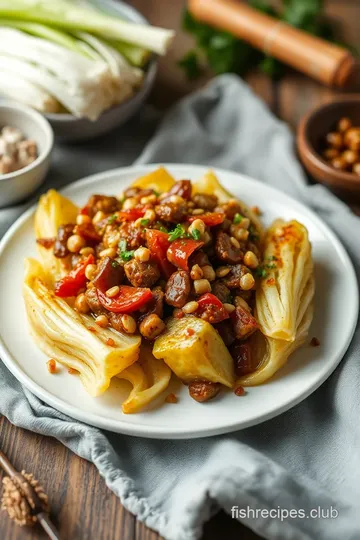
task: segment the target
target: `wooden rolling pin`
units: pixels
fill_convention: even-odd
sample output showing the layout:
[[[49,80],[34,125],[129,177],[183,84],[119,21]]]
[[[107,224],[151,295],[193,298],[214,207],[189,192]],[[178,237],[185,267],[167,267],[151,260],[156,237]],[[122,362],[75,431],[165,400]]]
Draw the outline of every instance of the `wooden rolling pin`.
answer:
[[[347,49],[327,42],[295,28],[288,24],[256,10],[243,3],[232,0],[189,0],[189,10],[196,19],[219,29],[227,31],[268,55],[273,57],[321,82],[326,85],[341,88],[352,88],[360,86],[360,64]]]

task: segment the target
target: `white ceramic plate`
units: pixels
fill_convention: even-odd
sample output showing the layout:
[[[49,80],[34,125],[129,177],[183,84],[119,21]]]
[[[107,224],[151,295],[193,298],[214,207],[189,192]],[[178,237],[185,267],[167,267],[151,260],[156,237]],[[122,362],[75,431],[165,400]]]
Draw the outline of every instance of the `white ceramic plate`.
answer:
[[[245,397],[238,397],[229,392],[223,392],[214,400],[205,404],[199,404],[190,398],[185,386],[175,382],[175,391],[179,398],[178,404],[163,404],[169,389],[150,410],[134,415],[124,415],[121,410],[121,403],[129,389],[128,383],[116,380],[105,394],[97,399],[86,394],[77,376],[70,376],[64,368],[58,375],[49,375],[46,366],[47,358],[38,350],[28,334],[26,316],[22,298],[23,260],[25,256],[37,256],[32,226],[34,209],[30,210],[15,223],[2,240],[0,247],[0,356],[16,378],[41,399],[66,414],[89,424],[117,432],[153,438],[192,438],[223,433],[255,425],[280,414],[307,397],[323,383],[339,363],[349,344],[354,332],[358,314],[358,290],[354,271],[350,259],[335,235],[308,209],[282,193],[247,177],[222,170],[216,170],[221,182],[236,195],[251,205],[258,205],[264,213],[263,220],[267,225],[276,217],[300,220],[309,229],[315,263],[316,283],[315,315],[308,341],[315,335],[320,341],[320,347],[303,346],[271,381],[265,385],[248,389]],[[63,192],[81,206],[92,193],[117,194],[133,180],[156,167],[156,165],[125,168],[95,175],[67,187]],[[185,178],[196,179],[206,171],[204,167],[189,165],[167,165],[169,171],[178,179]]]

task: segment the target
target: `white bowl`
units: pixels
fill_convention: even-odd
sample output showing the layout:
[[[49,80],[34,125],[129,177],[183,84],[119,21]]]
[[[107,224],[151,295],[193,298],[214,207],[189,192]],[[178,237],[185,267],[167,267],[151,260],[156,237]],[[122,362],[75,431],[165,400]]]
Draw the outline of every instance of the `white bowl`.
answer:
[[[59,113],[61,114],[50,113],[45,115],[54,130],[56,138],[66,142],[87,140],[102,135],[123,124],[139,110],[146,99],[153,86],[155,80],[157,69],[157,61],[154,55],[150,60],[145,72],[144,80],[142,86],[132,97],[120,104],[106,111],[95,121],[91,121],[85,118],[78,118],[68,113]],[[148,24],[147,19],[140,13],[130,6],[119,0],[89,0],[89,3],[107,13],[138,24]]]
[[[25,137],[36,141],[38,149],[38,155],[37,159],[27,166],[15,172],[0,175],[0,208],[11,205],[24,199],[34,192],[43,182],[48,171],[50,163],[50,156],[54,141],[54,137],[52,129],[48,121],[39,113],[29,107],[7,100],[0,100],[0,129],[6,125],[18,128],[24,133]]]

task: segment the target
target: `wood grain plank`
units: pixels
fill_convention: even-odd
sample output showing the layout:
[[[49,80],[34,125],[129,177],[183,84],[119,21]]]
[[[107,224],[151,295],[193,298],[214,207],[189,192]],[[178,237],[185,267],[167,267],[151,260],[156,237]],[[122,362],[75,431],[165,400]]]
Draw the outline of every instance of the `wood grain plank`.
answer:
[[[58,527],[62,538],[74,540],[92,540],[96,539],[107,540],[133,540],[135,533],[135,517],[122,507],[119,500],[107,487],[94,465],[78,457],[54,439],[40,436],[13,426],[3,417],[0,421],[0,434],[1,448],[18,470],[25,468],[28,472],[32,472],[43,486],[49,498],[54,520]],[[3,513],[0,520],[0,539],[5,540],[35,540],[48,538],[39,527],[32,528],[19,528]]]

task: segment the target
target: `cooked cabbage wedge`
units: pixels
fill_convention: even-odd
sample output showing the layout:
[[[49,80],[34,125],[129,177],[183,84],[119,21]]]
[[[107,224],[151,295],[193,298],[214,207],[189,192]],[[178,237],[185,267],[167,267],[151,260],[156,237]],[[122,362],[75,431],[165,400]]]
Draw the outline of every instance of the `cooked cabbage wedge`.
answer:
[[[153,351],[155,357],[164,361],[181,380],[188,382],[198,379],[221,383],[231,388],[234,381],[234,370],[232,358],[222,339],[212,325],[202,319],[190,316],[179,319],[170,318],[167,324],[167,330],[155,340]]]
[[[224,203],[235,198],[242,208],[242,215],[250,219],[257,230],[260,237],[263,235],[263,227],[258,217],[251,209],[251,208],[242,201],[236,198],[221,185],[218,179],[213,171],[209,170],[204,176],[197,180],[192,182],[193,189],[193,193],[204,193],[216,195],[220,203]]]
[[[131,185],[142,189],[152,189],[160,193],[169,191],[176,181],[164,167],[160,167],[154,171],[142,177],[140,177]]]
[[[313,277],[313,264],[309,239],[307,230],[303,225],[296,221],[285,222],[281,220],[276,220],[267,231],[264,241],[264,260],[269,271],[259,284],[256,295],[256,314],[262,333],[269,337],[289,341],[295,341],[297,329],[303,317],[305,309],[312,299],[314,294]]]
[[[36,239],[43,238],[51,238],[56,237],[60,225],[71,223],[75,223],[78,209],[70,200],[60,194],[55,190],[51,189],[45,194],[41,196],[36,210],[34,227]],[[62,259],[54,257],[52,249],[46,249],[38,244],[38,250],[48,283],[53,283],[69,271],[69,257]]]
[[[118,375],[119,378],[127,380],[134,386],[128,398],[122,405],[122,411],[127,414],[137,412],[156,398],[166,389],[169,384],[171,376],[171,369],[161,360],[156,359],[152,353],[151,347],[147,344],[143,344],[141,348],[139,361],[123,371]]]
[[[96,332],[89,330],[94,328],[94,321],[90,316],[80,314],[68,305],[66,301],[55,296],[51,290],[46,286],[45,273],[39,262],[34,259],[27,259],[23,292],[31,332],[37,345],[48,357],[52,357],[67,367],[79,371],[81,381],[90,395],[94,397],[99,396],[109,387],[111,378],[134,363],[138,359],[141,340],[140,337],[120,333],[113,330],[96,327]],[[111,345],[107,344],[111,338]]]
[[[260,332],[256,332],[250,339],[252,353],[258,361],[258,368],[253,372],[242,377],[237,380],[237,384],[244,386],[254,386],[262,384],[268,380],[281,368],[285,365],[290,355],[303,344],[307,336],[313,317],[313,303],[311,295],[308,295],[302,318],[297,328],[295,339],[291,341],[280,340],[265,336]],[[309,286],[314,292],[314,280],[312,279]]]

